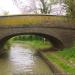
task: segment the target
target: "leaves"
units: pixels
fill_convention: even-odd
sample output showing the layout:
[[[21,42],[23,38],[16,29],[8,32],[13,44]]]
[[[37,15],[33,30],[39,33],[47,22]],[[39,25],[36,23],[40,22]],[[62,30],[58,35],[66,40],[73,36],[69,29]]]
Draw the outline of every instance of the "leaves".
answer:
[[[67,10],[66,8],[67,11],[67,15],[72,16],[72,17],[75,16],[75,11],[74,4],[74,0],[65,0],[65,4],[67,5]]]

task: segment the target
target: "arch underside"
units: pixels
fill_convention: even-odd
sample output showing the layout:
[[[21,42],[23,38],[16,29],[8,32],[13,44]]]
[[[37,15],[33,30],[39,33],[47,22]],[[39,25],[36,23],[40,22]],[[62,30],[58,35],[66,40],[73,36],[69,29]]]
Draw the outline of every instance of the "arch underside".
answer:
[[[48,35],[49,34],[36,33],[17,33],[13,34],[10,35],[4,36],[5,37],[1,39],[0,42],[0,49],[3,48],[4,44],[11,38],[18,35],[28,35],[26,34],[31,35],[37,35],[45,38],[50,42],[51,42],[54,48],[60,49],[61,47],[61,49],[64,48],[64,44],[60,41],[62,40],[60,40],[54,36]]]

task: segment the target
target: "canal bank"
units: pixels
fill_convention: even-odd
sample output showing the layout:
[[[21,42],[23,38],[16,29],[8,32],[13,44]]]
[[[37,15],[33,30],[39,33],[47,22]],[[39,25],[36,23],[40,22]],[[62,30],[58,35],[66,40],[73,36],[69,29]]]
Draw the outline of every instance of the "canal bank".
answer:
[[[64,69],[59,68],[56,64],[51,61],[45,56],[45,52],[44,51],[40,51],[39,49],[38,53],[39,55],[49,67],[52,71],[54,75],[69,75],[62,70]]]

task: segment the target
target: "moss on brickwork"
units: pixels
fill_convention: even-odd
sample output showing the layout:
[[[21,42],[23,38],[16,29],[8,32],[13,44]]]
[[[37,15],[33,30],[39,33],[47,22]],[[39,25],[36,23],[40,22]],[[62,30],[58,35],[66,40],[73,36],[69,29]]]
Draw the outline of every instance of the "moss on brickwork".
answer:
[[[23,24],[27,25],[31,25],[34,24],[32,25],[41,24],[54,24],[61,23],[59,24],[64,23],[74,23],[75,21],[75,19],[70,20],[72,19],[71,18],[67,18],[63,16],[55,16],[41,15],[21,15],[15,16],[17,15],[13,16],[8,16],[0,17],[0,25],[23,25]]]

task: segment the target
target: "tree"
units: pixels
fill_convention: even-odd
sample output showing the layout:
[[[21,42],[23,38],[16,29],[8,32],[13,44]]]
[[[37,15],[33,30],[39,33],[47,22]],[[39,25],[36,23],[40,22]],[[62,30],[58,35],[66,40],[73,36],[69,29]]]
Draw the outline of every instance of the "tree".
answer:
[[[0,15],[6,16],[9,15],[9,11],[3,10],[5,9],[0,8],[0,10],[2,13]]]
[[[35,0],[13,0],[13,1],[18,8],[20,9],[23,14],[24,14],[33,13],[31,12],[35,13],[36,11],[36,5]]]
[[[74,17],[73,16],[75,17],[75,0],[66,0],[65,2],[67,9],[66,7],[67,13],[67,15]]]
[[[29,13],[31,12],[36,13],[49,14],[51,10],[51,1],[49,0],[27,0],[29,1],[23,0],[24,1],[20,0],[13,0],[13,1],[16,5],[22,12],[23,14],[26,13],[30,12]],[[52,0],[52,2],[53,2],[53,1]],[[26,4],[26,2],[27,2],[27,3]],[[28,3],[30,4],[27,4]],[[41,12],[38,12],[39,11]]]
[[[65,9],[64,8],[62,4],[64,3],[64,0],[40,0],[40,1],[42,5],[43,6],[39,9],[41,9],[41,13],[48,14],[50,14],[53,9],[52,10],[52,5],[55,5],[60,4],[59,8],[57,9],[61,8],[62,9],[58,11],[60,11],[59,15],[60,14],[63,12],[61,11]],[[56,12],[57,12],[57,11],[56,10]]]
[[[50,1],[46,0],[40,0],[41,5],[40,8],[40,12],[43,14],[50,14],[51,10],[51,5]]]
[[[9,12],[8,11],[4,11],[3,14],[5,16],[9,15]]]
[[[13,1],[20,10],[21,10],[22,14],[34,13],[37,14],[50,14],[53,9],[52,10],[52,5],[54,5],[58,3],[60,3],[60,6],[62,4],[64,0],[13,0]],[[60,13],[61,13],[61,12],[60,11]]]

